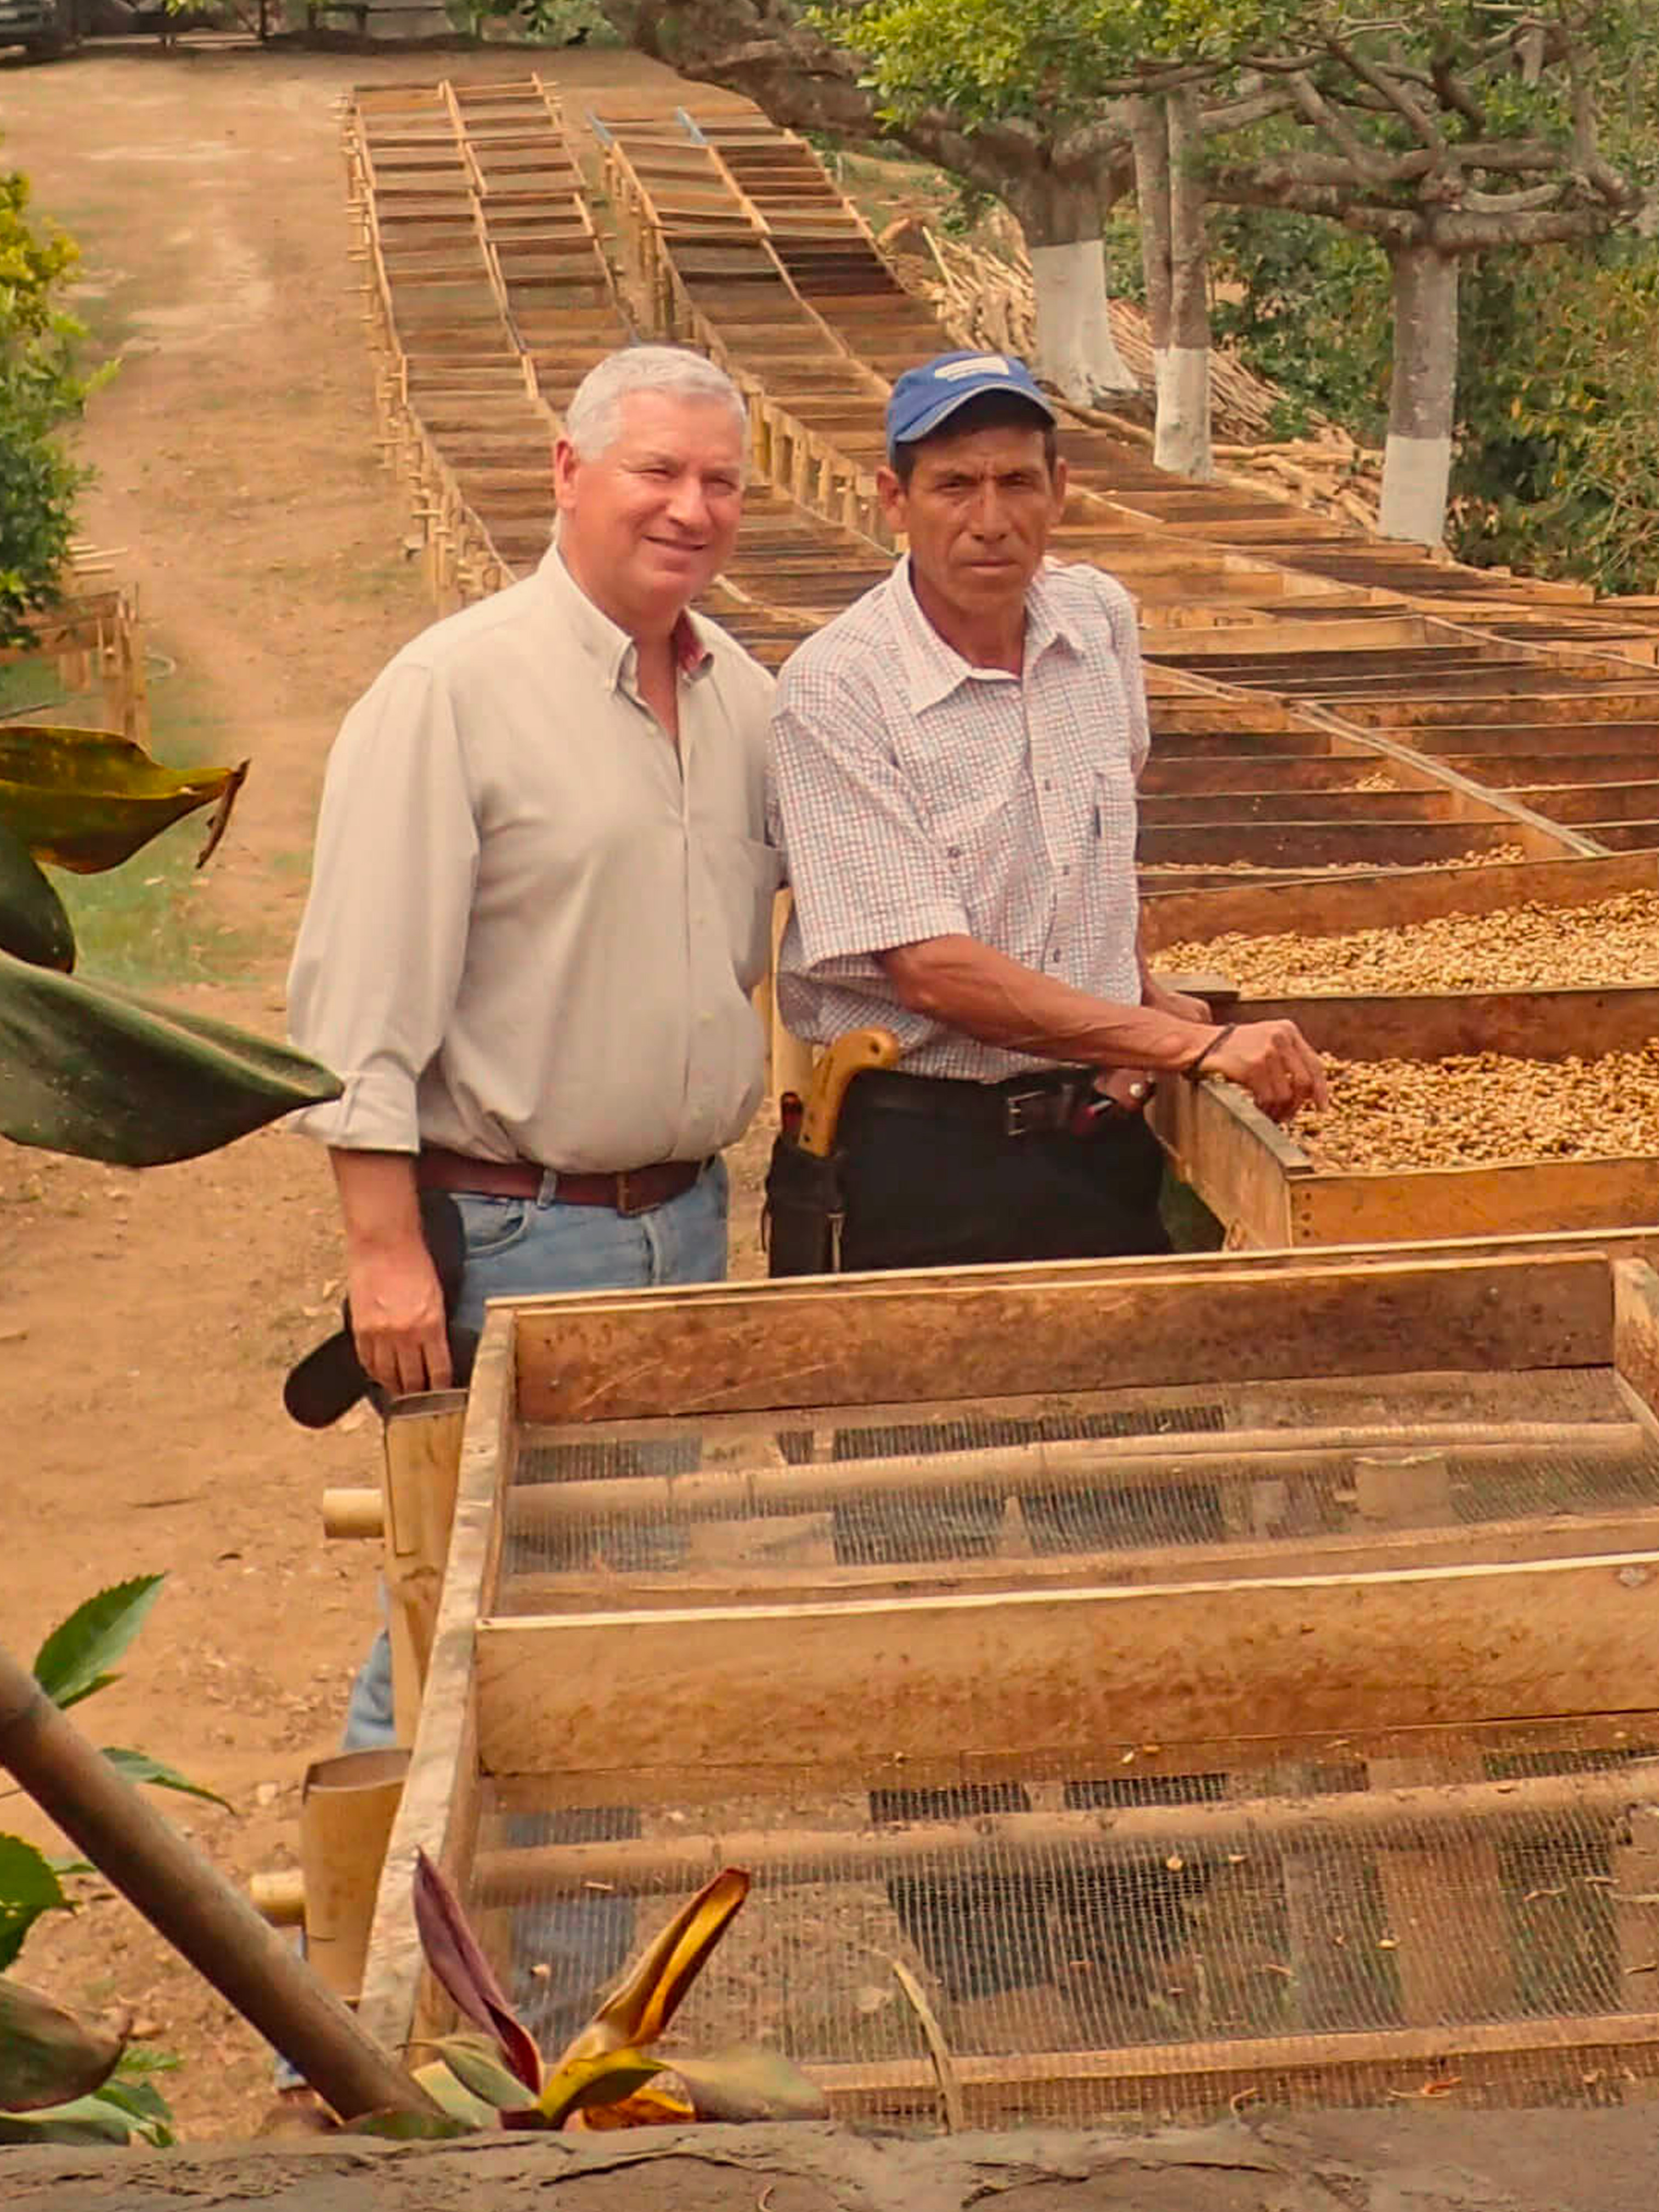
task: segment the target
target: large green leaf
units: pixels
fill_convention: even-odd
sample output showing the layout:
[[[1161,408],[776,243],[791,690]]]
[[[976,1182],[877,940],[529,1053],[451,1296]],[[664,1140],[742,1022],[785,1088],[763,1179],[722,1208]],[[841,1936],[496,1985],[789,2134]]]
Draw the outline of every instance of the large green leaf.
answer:
[[[470,2033],[456,2033],[439,2040],[434,2046],[442,2065],[475,2103],[482,2103],[491,2112],[532,2110],[536,2105],[536,2094],[500,2060],[498,2044],[488,2037]]]
[[[830,2115],[826,2095],[781,2051],[758,2045],[740,2045],[703,2054],[672,2053],[665,2061],[671,2072],[684,2085],[698,2120],[737,2123],[821,2118]]]
[[[157,1596],[165,1577],[154,1573],[104,1589],[80,1606],[47,1636],[34,1659],[33,1672],[42,1690],[61,1709],[66,1710],[115,1679],[108,1670],[126,1653]]]
[[[125,2144],[131,2141],[133,2130],[129,2117],[97,2093],[36,2114],[0,2114],[0,2146],[47,2142],[75,2146]]]
[[[387,2109],[362,2115],[348,2123],[347,2131],[396,2141],[427,2141],[459,2138],[478,2131],[468,2122],[439,2112],[428,2113],[398,2109]]]
[[[102,1756],[131,1784],[143,1784],[185,1794],[231,1810],[227,1800],[207,1786],[192,1782],[171,1766],[143,1753],[124,1748],[105,1747]]]
[[[16,1836],[0,1834],[0,1971],[9,1966],[16,1958],[29,1929],[44,1912],[69,1906],[58,1876],[47,1859],[33,1846]]]
[[[25,1985],[0,1974],[0,2112],[37,2112],[90,2095],[109,2078],[120,2057],[126,2036],[94,2027]]]
[[[220,802],[222,811],[209,843],[216,842],[247,766],[176,770],[165,767],[119,732],[46,725],[11,725],[0,727],[0,817],[39,859],[79,872],[95,872],[117,866],[173,823],[204,806]]]
[[[0,950],[31,963],[69,972],[74,966],[75,947],[71,925],[57,892],[20,838],[0,818]]]
[[[318,1063],[258,1036],[213,1018],[165,1007],[108,984],[91,984],[0,955],[0,1137],[131,1168],[190,1158],[217,1148],[295,1109],[338,1096],[339,1080]]]
[[[442,2061],[434,2059],[410,2069],[412,2077],[422,2087],[441,2113],[474,2130],[486,2130],[500,2125],[498,2109],[468,2089]]]

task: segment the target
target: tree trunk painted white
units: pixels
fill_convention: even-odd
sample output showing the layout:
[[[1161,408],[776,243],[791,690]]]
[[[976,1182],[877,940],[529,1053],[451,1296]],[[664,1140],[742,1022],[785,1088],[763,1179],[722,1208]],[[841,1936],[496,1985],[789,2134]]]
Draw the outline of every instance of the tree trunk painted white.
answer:
[[[1198,121],[1195,99],[1178,94],[1166,100],[1137,99],[1131,106],[1131,135],[1135,160],[1137,200],[1157,396],[1156,465],[1202,479],[1214,473],[1211,437],[1207,279],[1201,181],[1196,168]]]
[[[1423,245],[1398,248],[1391,254],[1394,283],[1393,368],[1389,422],[1378,521],[1382,536],[1438,545],[1443,535],[1450,467],[1458,333],[1458,266],[1456,259]]]
[[[1010,197],[1024,228],[1033,271],[1036,323],[1035,368],[1067,398],[1085,404],[1136,392],[1136,380],[1120,355],[1110,325],[1098,195],[1093,186],[1072,186],[1048,177]]]
[[[1202,174],[1199,165],[1201,143],[1197,91],[1188,87],[1164,99],[1168,143],[1169,228],[1171,280],[1170,348],[1159,389],[1154,460],[1157,465],[1202,480],[1212,477],[1207,260]]]

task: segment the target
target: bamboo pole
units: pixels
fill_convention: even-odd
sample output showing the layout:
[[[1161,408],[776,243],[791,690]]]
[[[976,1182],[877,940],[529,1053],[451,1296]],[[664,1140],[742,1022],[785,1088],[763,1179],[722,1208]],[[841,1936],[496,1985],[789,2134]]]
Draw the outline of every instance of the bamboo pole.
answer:
[[[738,1864],[778,1883],[880,1879],[921,1860],[927,1873],[1084,1857],[1093,1863],[1159,1858],[1176,1849],[1196,1863],[1215,1855],[1304,1849],[1312,1839],[1413,1850],[1425,1832],[1486,1831],[1571,1814],[1608,1821],[1659,1800],[1659,1759],[1649,1759],[1603,1771],[1531,1777],[1498,1783],[1455,1784],[1182,1805],[1139,1805],[1099,1810],[1006,1814],[851,1832],[785,1829],[497,1850],[481,1855],[473,1867],[471,1895],[482,1909],[584,1893],[641,1894],[696,1886],[723,1864]]]
[[[88,1742],[15,1660],[0,1650],[0,1762],[100,1872],[308,2081],[343,2120],[382,2109],[427,2114],[434,2109],[421,2088],[364,2033],[352,2015],[203,1855],[191,1847]]]
[[[517,1532],[557,1528],[594,1519],[719,1518],[822,1510],[851,1498],[964,1489],[992,1494],[1083,1489],[1114,1483],[1175,1485],[1202,1479],[1222,1482],[1291,1472],[1304,1474],[1345,1469],[1357,1455],[1418,1446],[1450,1454],[1462,1468],[1490,1468],[1556,1453],[1634,1463],[1647,1449],[1637,1423],[1498,1425],[1447,1422],[1413,1425],[1197,1432],[1127,1440],[1127,1447],[1090,1438],[790,1467],[715,1467],[680,1475],[607,1477],[514,1486],[506,1495],[507,1523]]]

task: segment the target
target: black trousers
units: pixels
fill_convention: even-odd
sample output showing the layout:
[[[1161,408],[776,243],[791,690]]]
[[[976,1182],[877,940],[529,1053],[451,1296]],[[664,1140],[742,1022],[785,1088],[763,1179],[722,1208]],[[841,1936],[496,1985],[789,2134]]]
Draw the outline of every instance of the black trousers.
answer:
[[[889,1077],[854,1082],[837,1131],[845,1209],[841,1263],[848,1271],[1164,1253],[1170,1247],[1158,1210],[1164,1172],[1162,1150],[1139,1115],[1103,1121],[1089,1138],[1056,1133],[1005,1137],[989,1124],[897,1110],[880,1103],[882,1091],[905,1079]]]
[[[975,1120],[926,1115],[880,1103],[896,1079],[854,1084],[837,1131],[845,1206],[842,1265],[853,1270],[1161,1253],[1170,1249],[1159,1214],[1163,1152],[1139,1116],[1104,1121],[1086,1139],[1058,1133],[1007,1137],[993,1127],[990,1113]],[[887,1886],[895,1914],[948,1996],[976,1997],[1053,1978],[1054,1945],[1063,1959],[1121,1957],[1126,1935],[1121,1897],[1086,1871],[1074,1875],[897,1875]],[[837,1559],[869,1565],[990,1553],[1002,1513],[997,1501],[960,1494],[933,1499],[934,1527],[923,1530],[899,1511],[869,1502],[837,1510],[834,1521]],[[872,1793],[871,1813],[877,1821],[952,1819],[1030,1808],[1017,1784]],[[1031,1501],[1033,1531],[1045,1550],[1067,1548],[1063,1514],[1040,1498]],[[1097,1803],[1099,1784],[1067,1784],[1067,1803]]]

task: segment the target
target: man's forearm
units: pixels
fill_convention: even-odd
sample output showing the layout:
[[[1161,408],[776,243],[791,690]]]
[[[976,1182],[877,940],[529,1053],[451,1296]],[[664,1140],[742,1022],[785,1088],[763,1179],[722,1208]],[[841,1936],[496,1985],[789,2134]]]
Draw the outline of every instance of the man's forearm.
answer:
[[[1178,1018],[1155,1006],[1123,1005],[1098,999],[1035,971],[965,935],[952,934],[881,953],[880,963],[903,1005],[989,1045],[1070,1063],[1170,1071],[1183,1068],[1217,1033],[1213,1026]]]
[[[337,1183],[348,1250],[353,1252],[387,1251],[411,1244],[424,1246],[412,1154],[331,1148],[330,1158]]]

